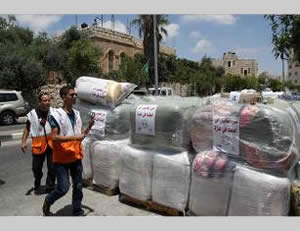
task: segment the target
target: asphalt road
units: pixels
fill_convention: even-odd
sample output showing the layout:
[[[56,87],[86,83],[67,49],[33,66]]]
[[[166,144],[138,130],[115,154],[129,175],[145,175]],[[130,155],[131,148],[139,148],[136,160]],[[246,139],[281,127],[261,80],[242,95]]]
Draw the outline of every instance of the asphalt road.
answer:
[[[31,169],[31,162],[32,158],[30,152],[23,154],[20,149],[20,140],[5,141],[0,148],[0,179],[6,183],[0,185],[0,216],[42,216],[42,205],[46,194],[36,195],[31,191],[33,184],[33,177]],[[83,202],[83,208],[88,216],[161,216],[158,214],[154,213],[119,202],[118,195],[114,196],[108,196],[101,193],[85,188],[83,190],[84,197]],[[69,191],[65,196],[58,200],[55,204],[51,206],[51,212],[56,216],[70,216],[72,211],[71,200],[72,191],[70,187]],[[44,176],[42,180],[42,184],[45,184],[46,163],[44,163]],[[28,148],[30,151],[30,141],[28,141]]]

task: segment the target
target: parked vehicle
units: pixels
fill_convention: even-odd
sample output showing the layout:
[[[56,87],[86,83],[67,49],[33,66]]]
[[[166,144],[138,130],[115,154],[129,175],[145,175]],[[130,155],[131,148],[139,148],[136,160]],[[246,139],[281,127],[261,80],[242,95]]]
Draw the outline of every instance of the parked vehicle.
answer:
[[[5,125],[10,125],[15,123],[18,118],[18,117],[25,116],[26,114],[29,110],[29,104],[23,98],[22,93],[21,91],[11,90],[0,90],[0,124]]]
[[[149,94],[148,93],[147,89],[143,88],[135,90],[134,89],[133,94],[140,96],[144,96]]]
[[[173,94],[173,92],[171,88],[165,87],[161,87],[163,88],[158,88],[158,95],[161,96],[172,96]],[[149,88],[148,91],[150,95],[155,95],[155,88]]]

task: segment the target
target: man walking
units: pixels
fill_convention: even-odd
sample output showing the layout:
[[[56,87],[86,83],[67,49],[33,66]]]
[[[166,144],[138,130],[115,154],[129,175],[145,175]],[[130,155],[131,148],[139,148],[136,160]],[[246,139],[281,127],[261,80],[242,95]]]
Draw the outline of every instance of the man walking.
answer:
[[[82,187],[82,164],[81,160],[83,157],[83,151],[81,142],[88,133],[90,129],[94,124],[94,120],[92,118],[88,128],[82,131],[82,123],[79,111],[72,108],[76,101],[77,95],[73,87],[65,86],[60,89],[60,96],[63,100],[63,107],[58,109],[52,114],[50,123],[52,128],[53,148],[53,160],[57,175],[57,186],[54,191],[53,191],[46,196],[43,206],[43,214],[46,216],[50,215],[50,206],[57,200],[63,196],[68,192],[70,186],[69,175],[71,175],[73,186],[72,198],[73,214],[75,216],[85,215],[81,207],[81,203],[83,198]]]
[[[52,163],[52,148],[51,127],[48,120],[50,115],[54,109],[50,105],[50,96],[46,93],[41,93],[39,96],[39,104],[37,109],[32,109],[27,115],[28,120],[24,128],[22,138],[21,149],[25,154],[27,150],[27,144],[26,142],[30,132],[31,133],[32,139],[32,169],[34,177],[34,190],[35,194],[41,194],[41,180],[43,175],[42,168],[46,157],[47,159],[47,165],[48,169],[46,181],[46,192],[49,192],[54,189],[55,183],[55,170]]]

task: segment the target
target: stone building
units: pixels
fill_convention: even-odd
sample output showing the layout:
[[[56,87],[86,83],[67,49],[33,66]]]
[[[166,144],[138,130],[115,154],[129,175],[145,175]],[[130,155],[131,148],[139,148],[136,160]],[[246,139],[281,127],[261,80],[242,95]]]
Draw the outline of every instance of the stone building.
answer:
[[[298,85],[300,85],[300,66],[299,62],[295,61],[293,56],[294,56],[293,52],[291,50],[290,55],[290,57],[288,61],[288,68],[287,80],[291,80],[293,84]]]
[[[139,54],[143,54],[143,44],[142,40],[140,40],[130,35],[94,25],[89,27],[81,28],[81,30],[87,33],[89,37],[93,40],[102,51],[104,56],[100,56],[99,65],[103,71],[105,73],[109,72],[113,70],[118,70],[124,56],[126,55],[130,57],[134,57],[134,55]],[[172,48],[166,46],[160,45],[160,53],[163,55],[167,55],[176,54],[176,50]]]
[[[225,74],[229,74],[243,76],[257,76],[258,74],[258,65],[255,59],[239,59],[235,52],[228,52],[223,54],[223,59],[212,59],[212,64],[217,67],[220,66],[224,67],[225,71]]]

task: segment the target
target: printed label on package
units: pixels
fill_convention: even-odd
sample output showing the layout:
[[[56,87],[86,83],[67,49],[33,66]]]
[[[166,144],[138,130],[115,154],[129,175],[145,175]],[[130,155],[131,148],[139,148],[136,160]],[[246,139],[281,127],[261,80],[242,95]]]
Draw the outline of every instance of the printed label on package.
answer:
[[[93,114],[95,121],[95,122],[91,129],[90,133],[99,136],[104,137],[105,135],[105,128],[106,122],[107,112],[102,110],[92,110],[91,114],[92,113]]]
[[[235,155],[239,155],[239,118],[237,117],[227,117],[213,116],[213,149],[216,151],[221,151],[226,153]]]
[[[98,87],[99,88],[94,87],[91,92],[92,97],[101,98],[105,98],[107,96],[108,92],[106,88],[102,88]]]
[[[229,96],[230,100],[230,101],[238,103],[240,99],[240,92],[230,92],[230,98]]]
[[[136,132],[137,134],[152,135],[154,136],[155,134],[155,117],[156,115],[157,105],[139,105],[136,110]]]

